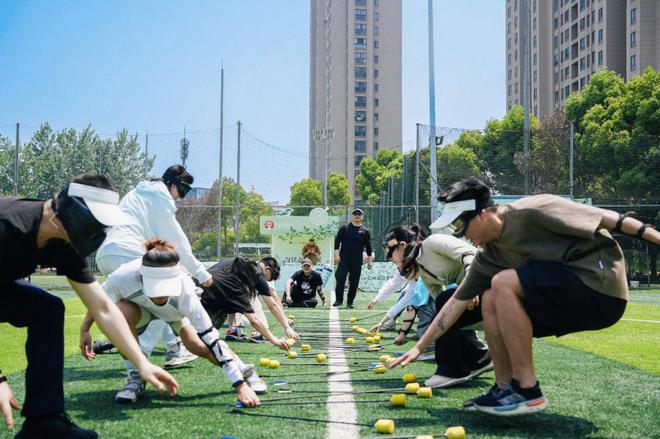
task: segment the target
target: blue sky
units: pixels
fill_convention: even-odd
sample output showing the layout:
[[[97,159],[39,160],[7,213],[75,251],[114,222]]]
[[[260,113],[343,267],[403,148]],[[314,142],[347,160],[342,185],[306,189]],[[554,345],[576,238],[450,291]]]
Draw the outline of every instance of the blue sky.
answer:
[[[174,1],[135,0],[93,1],[72,0],[48,1],[0,0],[0,134],[13,137],[13,124],[19,122],[25,126],[23,140],[32,128],[46,121],[58,129],[66,127],[82,128],[89,124],[99,133],[111,134],[121,129],[150,134],[150,151],[159,153],[157,167],[176,159],[179,135],[185,125],[191,139],[190,165],[201,184],[208,184],[217,172],[217,154],[220,92],[219,77],[221,59],[225,69],[225,174],[235,175],[234,124],[238,119],[253,136],[244,138],[242,182],[264,193],[269,200],[287,201],[289,184],[307,175],[309,67],[309,0]],[[504,2],[489,0],[435,0],[434,7],[437,124],[442,126],[480,128],[490,118],[503,116],[505,109],[504,44]],[[428,123],[427,4],[426,0],[405,0],[403,6],[403,142],[414,139],[415,122]],[[292,152],[276,154],[254,138]]]

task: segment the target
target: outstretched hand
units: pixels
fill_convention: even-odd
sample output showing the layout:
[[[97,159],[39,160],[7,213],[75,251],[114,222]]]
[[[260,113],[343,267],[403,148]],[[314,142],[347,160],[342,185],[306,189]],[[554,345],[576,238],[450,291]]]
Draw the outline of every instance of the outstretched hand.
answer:
[[[79,348],[83,357],[84,358],[89,361],[95,358],[96,354],[93,351],[93,340],[90,333],[88,332],[82,332],[80,336]]]
[[[173,376],[161,368],[151,363],[147,362],[147,366],[140,369],[140,374],[144,380],[152,385],[161,393],[166,390],[170,396],[176,395],[179,385]]]
[[[421,352],[417,347],[413,347],[403,355],[397,358],[388,365],[388,368],[391,369],[399,365],[402,367],[404,367],[410,363],[415,361],[420,356]]]
[[[14,423],[12,410],[21,410],[22,408],[21,404],[15,399],[11,390],[7,382],[2,382],[0,385],[0,409],[4,418],[4,422],[7,429],[13,429]]]

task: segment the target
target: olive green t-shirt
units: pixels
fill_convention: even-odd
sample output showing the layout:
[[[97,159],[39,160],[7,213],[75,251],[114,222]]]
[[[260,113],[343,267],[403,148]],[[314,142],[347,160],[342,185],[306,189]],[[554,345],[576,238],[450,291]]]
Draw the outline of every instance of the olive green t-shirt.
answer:
[[[622,250],[606,229],[599,228],[604,211],[598,208],[573,202],[555,195],[538,195],[524,198],[504,207],[505,211],[501,236],[497,240],[484,245],[478,252],[467,275],[454,295],[459,299],[466,300],[481,294],[490,287],[492,277],[500,271],[523,266],[531,261],[545,261],[561,263],[578,276],[582,282],[595,291],[611,296],[628,300],[628,292],[624,260]]]

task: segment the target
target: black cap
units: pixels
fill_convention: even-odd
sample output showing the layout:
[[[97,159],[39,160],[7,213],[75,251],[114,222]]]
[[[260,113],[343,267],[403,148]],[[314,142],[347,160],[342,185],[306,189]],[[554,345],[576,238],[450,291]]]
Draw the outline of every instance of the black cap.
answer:
[[[353,215],[364,215],[364,211],[360,208],[355,208],[352,212]]]

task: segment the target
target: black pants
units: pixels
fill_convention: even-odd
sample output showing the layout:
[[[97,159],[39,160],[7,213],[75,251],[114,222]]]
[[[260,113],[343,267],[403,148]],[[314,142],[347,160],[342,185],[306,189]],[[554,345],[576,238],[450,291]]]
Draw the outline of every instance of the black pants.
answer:
[[[464,330],[460,328],[483,321],[480,307],[476,307],[472,310],[466,310],[460,318],[440,337],[435,342],[435,358],[437,366],[436,374],[456,378],[468,375],[470,371],[476,368],[477,363],[488,351],[486,346],[479,340],[475,330]],[[454,293],[455,289],[448,289],[437,296],[435,302],[436,314]]]
[[[289,305],[287,306],[294,308],[294,307],[307,308],[314,308],[318,305],[318,301],[317,299],[313,297],[299,302],[294,301]]]
[[[362,265],[362,258],[358,261],[352,261],[342,258],[335,273],[336,285],[335,289],[336,299],[339,302],[343,302],[345,284],[347,275],[349,276],[348,304],[352,304],[356,295],[361,273]]]
[[[25,375],[25,397],[22,414],[27,417],[58,413],[64,411],[63,373],[64,337],[64,305],[61,299],[25,281],[15,281],[0,286],[0,322],[6,322],[16,327],[27,327],[27,338],[26,347],[27,367]]]

